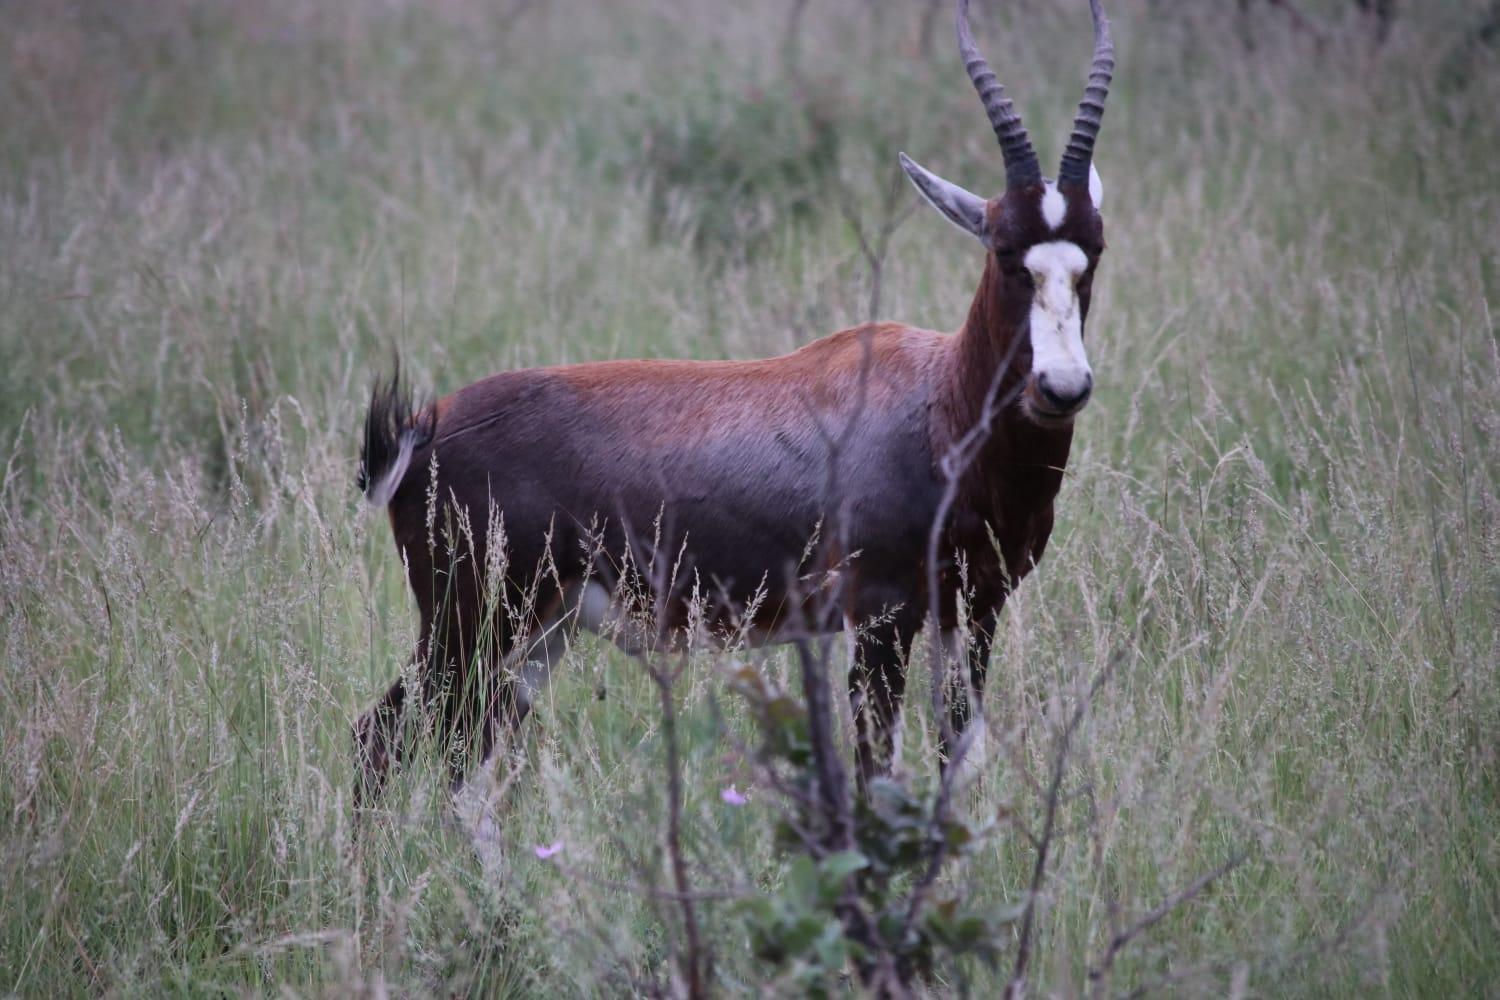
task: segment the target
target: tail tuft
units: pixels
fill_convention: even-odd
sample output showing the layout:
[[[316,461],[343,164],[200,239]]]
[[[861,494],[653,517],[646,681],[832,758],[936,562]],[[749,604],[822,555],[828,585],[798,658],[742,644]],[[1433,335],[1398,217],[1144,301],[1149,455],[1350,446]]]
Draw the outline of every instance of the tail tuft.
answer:
[[[389,382],[375,382],[366,416],[356,484],[371,505],[381,507],[388,505],[399,487],[410,464],[414,451],[430,443],[434,434],[436,419],[433,408],[416,406],[410,388],[403,385],[398,362]]]

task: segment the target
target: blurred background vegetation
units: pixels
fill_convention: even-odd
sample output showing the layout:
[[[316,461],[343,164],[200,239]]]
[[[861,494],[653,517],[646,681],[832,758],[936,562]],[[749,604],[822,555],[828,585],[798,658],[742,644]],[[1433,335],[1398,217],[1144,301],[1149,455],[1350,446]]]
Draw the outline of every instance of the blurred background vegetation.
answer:
[[[610,886],[660,878],[660,743],[654,691],[634,663],[580,640],[528,732],[527,767],[500,820],[509,850],[500,871],[483,869],[454,825],[436,773],[414,769],[363,854],[349,848],[349,721],[399,669],[416,625],[384,520],[361,510],[353,486],[357,423],[370,379],[397,351],[423,387],[443,393],[499,368],[620,357],[749,357],[777,353],[866,318],[870,276],[850,219],[878,227],[900,149],[977,192],[1000,190],[999,152],[954,53],[947,5],[841,0],[723,4],[669,0],[0,2],[0,909],[0,990],[18,993],[583,993],[670,989],[671,926],[641,894]],[[1288,994],[1480,994],[1500,982],[1500,350],[1492,308],[1500,288],[1500,12],[1492,2],[1113,0],[1119,67],[1099,147],[1109,244],[1088,329],[1097,400],[1081,420],[1049,558],[1009,606],[991,672],[991,727],[1020,741],[1057,692],[1113,657],[1122,664],[1081,733],[1077,781],[1099,795],[1089,837],[1065,841],[1045,893],[1037,992],[1078,993],[1117,909],[1139,914],[1235,848],[1252,859],[1120,959],[1121,988]],[[744,714],[722,697],[727,659],[702,653],[683,697],[693,868],[704,884],[774,890],[788,875],[765,810],[722,803]],[[1091,47],[1083,0],[976,2],[980,41],[1052,164],[1080,93]],[[981,252],[927,212],[897,230],[882,272],[881,317],[955,329],[978,277]],[[1031,872],[1025,842],[1004,835],[949,875],[999,910],[1014,904]],[[759,992],[767,983],[734,906],[707,906],[720,992]],[[1014,762],[996,759],[965,808],[999,818],[1037,807]],[[997,974],[975,962],[942,970],[934,989],[994,993]],[[903,768],[930,771],[930,732],[914,691]],[[530,846],[561,841],[569,869],[538,862]]]

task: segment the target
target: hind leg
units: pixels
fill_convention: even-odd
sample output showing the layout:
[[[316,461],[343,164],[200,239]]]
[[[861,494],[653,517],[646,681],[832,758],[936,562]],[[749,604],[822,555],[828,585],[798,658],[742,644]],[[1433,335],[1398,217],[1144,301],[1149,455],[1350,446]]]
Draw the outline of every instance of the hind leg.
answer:
[[[374,706],[356,722],[353,732],[356,750],[356,776],[354,792],[354,804],[356,809],[371,805],[381,797],[392,766],[404,758],[409,736],[403,730],[407,715],[407,686],[404,678],[398,678]]]
[[[501,798],[516,772],[515,767],[497,780],[495,761],[498,749],[515,738],[518,729],[540,696],[551,673],[566,651],[572,621],[559,611],[544,619],[523,642],[517,643],[499,671],[488,702],[481,737],[481,763],[474,778],[454,788],[454,809],[486,871],[498,872],[501,859],[501,839],[497,814]]]
[[[412,659],[421,690],[413,690],[406,673],[396,679],[376,703],[357,720],[353,728],[356,772],[354,798],[356,809],[375,804],[382,796],[391,772],[405,761],[411,750],[419,725],[443,722],[442,692],[452,673],[451,669],[433,661],[435,647],[424,638],[418,645]],[[424,628],[424,636],[431,634]]]
[[[576,626],[575,610],[559,600],[521,642],[516,642],[503,663],[486,708],[480,755],[483,767],[488,770],[500,738],[516,732],[545,689],[553,670],[566,651],[570,637]]]
[[[504,646],[503,624],[487,631],[476,628],[476,616],[467,611],[478,603],[472,600],[447,601],[434,608],[423,606],[421,637],[413,658],[419,690],[414,690],[406,675],[397,679],[381,698],[355,725],[356,771],[355,805],[368,806],[380,799],[392,769],[407,758],[420,727],[431,726],[445,755],[454,787],[462,783],[472,736],[483,722],[487,700],[484,695],[496,671],[497,652]]]

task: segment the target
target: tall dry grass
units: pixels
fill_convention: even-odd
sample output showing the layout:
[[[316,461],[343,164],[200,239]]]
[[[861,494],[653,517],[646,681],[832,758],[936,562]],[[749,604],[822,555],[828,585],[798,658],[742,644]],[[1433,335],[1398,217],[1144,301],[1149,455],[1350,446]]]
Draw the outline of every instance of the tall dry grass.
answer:
[[[960,183],[990,191],[1002,177],[993,143],[946,40],[919,49],[920,10],[828,0],[807,7],[798,85],[784,76],[781,5],[405,2],[12,5],[0,51],[0,890],[0,989],[16,993],[612,993],[665,976],[671,926],[641,894],[609,887],[661,875],[661,736],[655,691],[636,663],[580,638],[529,727],[524,774],[506,793],[499,863],[482,867],[448,806],[436,764],[408,771],[359,854],[350,849],[350,720],[398,670],[416,625],[384,521],[361,510],[352,487],[356,422],[369,378],[398,350],[423,384],[444,391],[501,367],[623,356],[750,356],[778,352],[863,317],[869,275],[833,191],[873,210],[903,148]],[[1495,320],[1500,182],[1495,52],[1473,36],[1487,5],[1454,1],[1403,12],[1383,47],[1342,3],[1302,4],[1328,28],[1321,48],[1270,5],[1228,8],[1115,2],[1121,69],[1100,144],[1109,242],[1088,334],[1099,394],[1083,418],[1049,557],[1006,609],[986,707],[1000,748],[965,809],[1034,817],[1049,711],[1105,662],[1118,664],[1079,734],[1062,837],[1041,900],[1036,992],[1077,993],[1110,933],[1237,849],[1251,859],[1121,953],[1114,985],[1191,992],[1473,994],[1500,982],[1499,367]],[[786,874],[763,799],[726,807],[726,737],[748,724],[724,688],[725,658],[701,653],[681,691],[689,855],[702,882],[773,889]],[[1088,59],[1084,5],[1031,1],[988,13],[982,36],[1045,152],[1057,153]],[[898,231],[883,273],[883,313],[941,329],[958,325],[980,268],[977,250],[921,214]],[[1002,835],[951,875],[1000,910],[1021,900],[1032,868],[1025,837]],[[723,993],[766,986],[733,906],[704,910]],[[932,750],[918,661],[902,767],[925,781]],[[934,987],[991,993],[1004,974],[962,965]],[[568,870],[537,861],[530,846],[560,840]]]

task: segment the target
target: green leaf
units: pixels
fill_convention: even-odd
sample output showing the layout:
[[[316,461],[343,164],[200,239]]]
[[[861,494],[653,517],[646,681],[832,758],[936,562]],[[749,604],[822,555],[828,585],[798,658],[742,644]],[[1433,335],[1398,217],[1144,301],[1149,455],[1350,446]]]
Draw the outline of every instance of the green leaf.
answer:
[[[848,941],[844,938],[842,923],[835,919],[830,919],[815,943],[815,950],[819,963],[828,971],[836,973],[844,966],[849,954]]]
[[[781,936],[781,943],[787,955],[805,957],[826,928],[826,919],[813,915],[807,915],[800,918],[786,927]]]
[[[945,832],[949,849],[957,853],[963,852],[975,839],[974,831],[966,824],[961,822],[953,822],[948,825]]]
[[[820,864],[825,876],[836,883],[841,883],[851,875],[869,867],[869,859],[858,850],[846,850],[827,856]]]
[[[789,903],[799,910],[806,911],[816,908],[821,894],[819,874],[811,857],[799,854],[792,862],[787,872],[784,896]]]
[[[771,901],[763,896],[754,896],[741,899],[734,902],[731,907],[732,911],[737,912],[750,921],[762,925],[768,926],[774,922],[776,918],[775,910]]]

